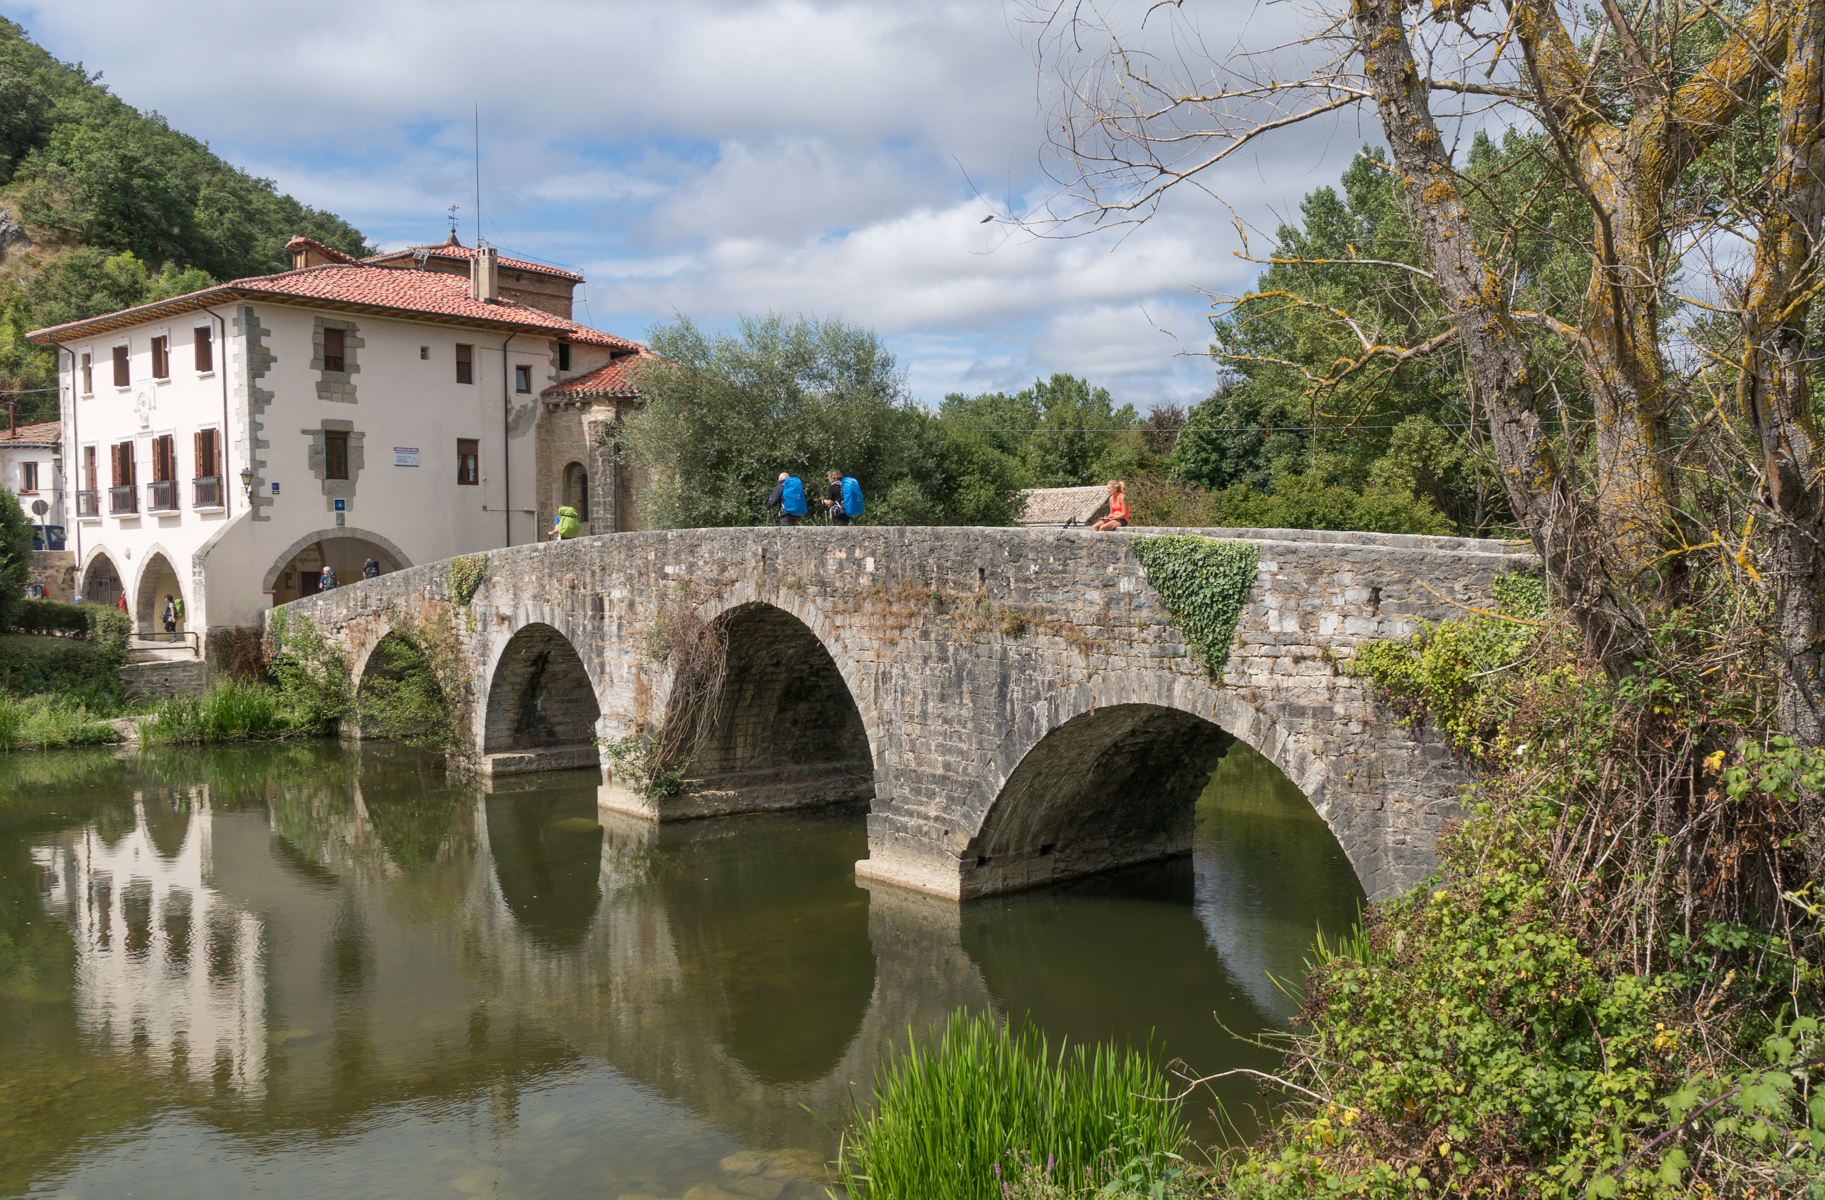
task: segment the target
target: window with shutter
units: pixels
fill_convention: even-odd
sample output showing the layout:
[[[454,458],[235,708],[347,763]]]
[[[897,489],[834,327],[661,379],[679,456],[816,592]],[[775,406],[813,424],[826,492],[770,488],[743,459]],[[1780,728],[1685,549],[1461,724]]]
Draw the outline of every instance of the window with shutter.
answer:
[[[473,345],[458,344],[455,348],[456,354],[456,381],[460,384],[470,384],[474,382],[473,369]]]
[[[167,482],[175,478],[175,464],[174,437],[170,435],[160,435],[153,440],[153,483]]]
[[[170,375],[169,358],[169,336],[160,335],[152,338],[150,345],[151,371],[154,379],[168,379]]]
[[[81,383],[82,395],[93,395],[93,357],[92,352],[86,351],[80,355],[81,373]]]
[[[348,479],[348,436],[346,432],[332,431],[325,433],[325,478],[343,480]]]
[[[479,483],[478,461],[479,457],[479,439],[457,439],[457,483],[461,485],[475,485]]]
[[[217,431],[213,429],[206,429],[196,432],[194,439],[194,474],[196,478],[218,477],[216,439]]]
[[[197,326],[193,332],[195,370],[199,373],[206,373],[213,370],[213,329],[208,326]]]
[[[125,486],[124,470],[121,453],[122,447],[119,443],[110,446],[111,474],[111,486],[116,487]]]
[[[38,476],[38,464],[34,462],[21,463],[21,485],[20,490],[22,494],[36,493],[39,489]]]
[[[341,329],[327,329],[323,330],[323,369],[327,371],[342,372],[345,368],[345,331]]]
[[[113,348],[113,379],[115,387],[129,387],[131,382],[130,373],[129,345],[120,345]]]
[[[91,445],[83,447],[84,486],[87,491],[93,492],[98,489],[98,461],[97,448]]]

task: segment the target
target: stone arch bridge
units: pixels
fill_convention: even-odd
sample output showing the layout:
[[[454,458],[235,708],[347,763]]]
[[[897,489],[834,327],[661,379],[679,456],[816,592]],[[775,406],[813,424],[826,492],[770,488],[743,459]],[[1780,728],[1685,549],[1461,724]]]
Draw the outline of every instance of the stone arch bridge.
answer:
[[[1537,569],[1533,558],[1510,544],[1453,538],[1260,530],[1185,531],[1255,542],[1260,568],[1222,681],[1208,680],[1129,548],[1140,532],[924,527],[813,528],[621,533],[495,550],[469,603],[453,615],[468,691],[452,701],[463,712],[468,765],[490,774],[599,766],[598,745],[651,727],[664,713],[672,672],[653,636],[663,613],[680,605],[725,630],[729,662],[714,729],[688,769],[682,794],[649,800],[628,789],[605,759],[600,805],[663,820],[867,800],[869,851],[857,874],[959,899],[1033,886],[1188,850],[1194,801],[1222,753],[1239,738],[1276,763],[1328,823],[1372,899],[1405,890],[1432,869],[1435,840],[1467,775],[1432,729],[1411,730],[1339,665],[1365,640],[1408,635],[1419,623],[1488,602],[1500,574]],[[437,562],[354,584],[274,610],[312,623],[344,648],[358,682],[379,668],[380,640],[452,604],[450,564]]]

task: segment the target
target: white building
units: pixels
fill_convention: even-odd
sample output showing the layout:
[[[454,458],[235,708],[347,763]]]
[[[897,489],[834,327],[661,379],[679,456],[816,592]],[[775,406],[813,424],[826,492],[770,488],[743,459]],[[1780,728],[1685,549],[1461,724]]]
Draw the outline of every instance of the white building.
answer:
[[[0,486],[15,492],[29,520],[35,524],[62,525],[65,518],[58,421],[0,430]],[[47,512],[41,515],[34,513],[35,502],[45,502]]]
[[[641,345],[570,321],[570,292],[581,276],[458,244],[442,245],[361,261],[305,238],[291,239],[294,270],[228,282],[202,291],[32,333],[32,341],[58,347],[65,473],[74,496],[67,544],[77,560],[79,594],[106,604],[125,592],[139,629],[152,630],[169,594],[185,601],[185,629],[199,632],[257,623],[263,609],[313,591],[325,563],[347,584],[371,557],[386,571],[538,539],[541,517],[570,486],[599,497],[592,532],[629,527],[608,440],[579,434],[605,415],[541,397],[547,390],[645,353]],[[541,461],[540,444],[571,446],[576,462]],[[549,437],[557,423],[576,437]]]

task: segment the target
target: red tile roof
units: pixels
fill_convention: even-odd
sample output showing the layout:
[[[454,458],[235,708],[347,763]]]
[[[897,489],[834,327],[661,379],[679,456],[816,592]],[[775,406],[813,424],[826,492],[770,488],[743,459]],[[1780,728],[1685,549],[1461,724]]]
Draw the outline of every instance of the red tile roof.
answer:
[[[438,245],[416,246],[403,250],[385,253],[361,260],[368,264],[392,263],[402,259],[413,259],[421,252],[429,256],[445,259],[468,261],[474,257],[474,248],[462,245],[452,233],[450,240]],[[497,259],[500,269],[542,274],[575,282],[584,282],[583,276],[558,267],[497,255]]]
[[[61,425],[60,421],[42,423],[23,426],[14,431],[0,426],[0,445],[9,446],[51,446],[60,443]]]
[[[540,394],[544,399],[579,399],[608,396],[619,397],[636,397],[640,395],[638,384],[638,368],[641,363],[655,358],[643,346],[638,353],[617,357],[607,365],[573,378],[548,387]]]
[[[542,333],[571,342],[633,352],[641,345],[510,300],[487,303],[471,299],[468,278],[434,271],[351,265],[329,264],[276,274],[240,279],[182,296],[67,324],[33,331],[29,340],[44,344],[76,334],[101,333],[231,300],[265,297],[284,303],[338,308],[393,315]]]

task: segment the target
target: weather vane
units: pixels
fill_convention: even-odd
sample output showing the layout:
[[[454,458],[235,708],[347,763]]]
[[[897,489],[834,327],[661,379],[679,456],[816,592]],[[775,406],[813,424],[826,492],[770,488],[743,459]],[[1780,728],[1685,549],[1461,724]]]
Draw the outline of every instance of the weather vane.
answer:
[[[458,205],[453,203],[449,208],[450,220],[450,232],[453,237],[457,229],[457,219]]]

